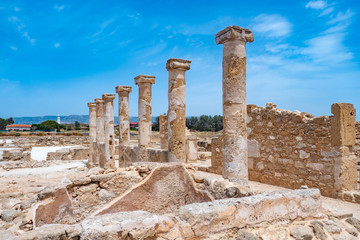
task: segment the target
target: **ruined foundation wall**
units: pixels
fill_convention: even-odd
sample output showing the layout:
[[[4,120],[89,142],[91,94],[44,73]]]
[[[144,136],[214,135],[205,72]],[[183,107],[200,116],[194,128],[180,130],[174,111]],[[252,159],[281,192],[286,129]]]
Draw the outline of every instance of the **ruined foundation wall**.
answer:
[[[341,173],[346,162],[353,161],[352,147],[342,146],[335,146],[332,143],[334,137],[331,132],[333,116],[323,116],[315,118],[311,114],[276,109],[275,105],[269,104],[266,108],[258,107],[254,105],[248,105],[248,144],[249,166],[249,176],[250,180],[281,186],[294,189],[304,185],[314,188],[319,188],[324,196],[339,197],[338,194],[345,188],[354,188],[351,184],[347,185],[348,179]]]
[[[330,118],[326,116],[317,118],[298,112],[292,112],[283,110],[258,107],[249,105],[248,110],[249,155],[249,174],[250,180],[291,188],[297,188],[304,185],[321,189],[322,194],[329,196],[333,195],[335,181],[334,176],[334,166],[337,158],[341,153],[331,146],[330,122]]]
[[[247,121],[248,141],[248,156],[249,180],[295,189],[305,185],[321,190],[322,195],[341,198],[344,191],[360,190],[357,182],[359,178],[356,162],[360,155],[360,144],[353,146],[347,143],[335,144],[337,142],[341,142],[349,136],[346,132],[352,132],[351,127],[343,131],[334,132],[334,127],[340,125],[334,120],[334,116],[323,116],[314,118],[311,114],[277,109],[275,104],[269,104],[264,108],[249,104],[247,109],[248,117]],[[221,174],[222,170],[222,140],[221,136],[212,140],[212,166],[210,172]],[[359,132],[360,128],[358,124],[357,131]]]

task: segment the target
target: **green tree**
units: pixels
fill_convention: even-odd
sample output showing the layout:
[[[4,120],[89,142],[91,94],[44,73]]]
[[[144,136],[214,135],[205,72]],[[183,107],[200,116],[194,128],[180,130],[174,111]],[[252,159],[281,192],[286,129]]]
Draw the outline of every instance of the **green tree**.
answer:
[[[223,126],[223,121],[222,116],[218,115],[213,116],[204,115],[199,116],[201,117],[191,117],[186,119],[186,126],[190,129],[198,131],[218,131],[222,130]]]
[[[33,124],[32,127],[33,129],[43,131],[48,131],[57,130],[61,128],[60,126],[62,126],[55,121],[51,120],[46,120],[48,121],[45,121],[39,124]]]
[[[14,123],[14,121],[12,117],[11,117],[7,119],[0,118],[0,130],[5,130],[7,125],[10,125]]]
[[[152,124],[152,131],[159,131],[159,117],[156,117],[155,119],[155,123]]]

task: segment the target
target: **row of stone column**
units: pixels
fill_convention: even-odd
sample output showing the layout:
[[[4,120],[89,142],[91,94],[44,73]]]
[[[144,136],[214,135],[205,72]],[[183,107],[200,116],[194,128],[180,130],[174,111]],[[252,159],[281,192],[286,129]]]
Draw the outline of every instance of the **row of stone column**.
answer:
[[[216,34],[215,40],[217,44],[223,44],[223,147],[223,176],[231,181],[247,185],[248,181],[247,152],[247,130],[246,121],[247,117],[246,104],[246,43],[254,40],[252,32],[247,29],[236,26],[230,26]],[[165,116],[160,116],[160,135],[162,136],[161,147],[167,147],[169,152],[169,162],[186,162],[185,136],[186,122],[185,114],[186,108],[186,95],[185,72],[190,69],[191,61],[180,59],[169,59],[165,65],[169,73],[168,84],[168,95],[167,132],[164,131]],[[101,143],[105,143],[105,156],[107,161],[114,159],[113,153],[114,133],[112,100],[116,97],[112,94],[104,94],[102,99],[96,99],[96,121],[94,121],[94,105],[89,102],[90,112],[90,139],[97,142],[93,148],[102,149]],[[151,88],[155,81],[155,76],[140,75],[135,78],[135,83],[139,88],[138,108],[139,126],[139,161],[147,161],[147,148],[151,147],[151,123],[152,103]],[[119,95],[119,110],[120,152],[124,150],[123,146],[127,145],[129,141],[129,94],[132,88],[128,86],[119,86],[115,89]],[[92,157],[91,161],[101,164],[101,159]]]
[[[180,59],[168,59],[166,67],[169,72],[169,81],[168,94],[169,102],[167,128],[166,136],[168,137],[164,147],[164,141],[160,147],[169,149],[169,162],[185,162],[186,157],[185,148],[185,130],[186,126],[185,109],[186,100],[185,71],[190,69],[190,65],[191,61]],[[104,167],[113,165],[116,167],[120,166],[115,162],[114,151],[114,117],[113,106],[114,94],[104,94],[102,99],[95,99],[95,103],[88,103],[89,109],[90,147],[90,163]],[[138,161],[148,161],[147,150],[151,146],[152,114],[152,86],[155,82],[155,77],[147,75],[140,75],[135,78],[135,84],[139,87],[138,110],[139,125],[138,156]],[[130,86],[117,86],[116,91],[119,97],[119,161],[123,160],[122,155],[125,149],[125,146],[129,144],[130,135],[129,122],[129,94],[132,89]]]
[[[110,167],[114,166],[115,150],[115,145],[114,140],[115,136],[114,129],[114,118],[113,101],[115,98],[115,94],[103,94],[102,98],[96,98],[94,102],[88,103],[89,111],[89,137],[90,141],[89,145],[90,153],[90,165],[94,165],[104,167]]]

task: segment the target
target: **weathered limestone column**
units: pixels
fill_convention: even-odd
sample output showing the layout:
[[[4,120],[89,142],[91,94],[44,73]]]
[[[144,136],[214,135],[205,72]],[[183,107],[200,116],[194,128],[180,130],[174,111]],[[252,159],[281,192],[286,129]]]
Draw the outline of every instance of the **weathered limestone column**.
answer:
[[[168,108],[169,106],[167,117],[168,115],[168,142],[169,158],[169,162],[186,162],[186,138],[185,134],[186,122],[186,107],[186,94],[185,75],[185,71],[189,70],[191,61],[187,60],[179,59],[170,59],[167,61],[166,68],[169,72],[168,89]]]
[[[96,142],[96,104],[94,103],[88,103],[89,111],[89,159],[89,164],[90,166],[94,165],[95,160],[94,147],[94,146]]]
[[[230,26],[216,34],[216,44],[223,44],[223,132],[223,177],[233,182],[245,185],[248,185],[247,140],[247,126],[246,121],[247,117],[246,96],[246,43],[254,40],[252,32],[250,30],[236,26]]]
[[[168,124],[167,115],[160,115],[159,118],[159,126],[160,144],[160,148],[163,149],[168,149]]]
[[[105,150],[106,162],[107,160],[106,166],[107,168],[112,167],[114,167],[114,154],[115,150],[114,145],[115,147],[114,141],[115,143],[114,120],[114,114],[113,101],[115,98],[115,94],[103,94],[102,97],[104,101],[104,119],[105,141]]]
[[[104,100],[99,98],[97,98],[96,100],[95,98],[96,108],[96,164],[101,167],[104,167],[105,163],[105,138],[104,117]]]
[[[356,144],[356,131],[355,127],[356,123],[356,110],[352,104],[348,103],[334,103],[331,107],[331,111],[334,115],[331,121],[331,143],[341,155],[336,159],[334,169],[335,177],[335,181],[334,186],[338,194],[345,190],[346,191],[359,190],[357,180],[358,180],[357,163],[357,158],[354,152],[352,147]]]
[[[196,163],[198,158],[197,141],[197,136],[193,135],[187,135],[186,138],[186,162],[189,163]]]
[[[129,115],[129,93],[131,92],[132,88],[133,87],[127,86],[118,86],[116,87],[116,91],[118,94],[118,102],[119,110],[118,114],[119,124],[119,162],[116,162],[116,167],[125,167],[128,165],[127,162],[128,158],[125,155],[125,151],[124,146],[128,145],[130,140],[130,136]]]
[[[138,161],[142,162],[147,161],[147,148],[151,146],[152,120],[151,122],[152,106],[152,97],[151,92],[152,94],[151,88],[155,81],[155,76],[144,75],[140,75],[134,78],[135,84],[139,86],[138,112],[139,124],[139,146]]]

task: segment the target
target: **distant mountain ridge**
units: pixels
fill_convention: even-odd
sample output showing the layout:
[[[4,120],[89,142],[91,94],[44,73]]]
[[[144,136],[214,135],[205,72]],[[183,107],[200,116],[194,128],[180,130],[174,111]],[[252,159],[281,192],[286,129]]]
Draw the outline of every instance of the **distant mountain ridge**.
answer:
[[[52,120],[57,121],[57,116],[38,116],[34,117],[13,117],[15,124],[38,124],[44,121],[48,120]],[[60,116],[60,120],[61,124],[72,123],[76,121],[80,123],[84,123],[88,124],[89,122],[89,116],[87,115],[70,115],[66,116]],[[138,117],[130,117],[130,122],[138,122]],[[118,117],[115,117],[115,124],[118,124]],[[152,117],[152,122],[155,122],[156,117]]]

